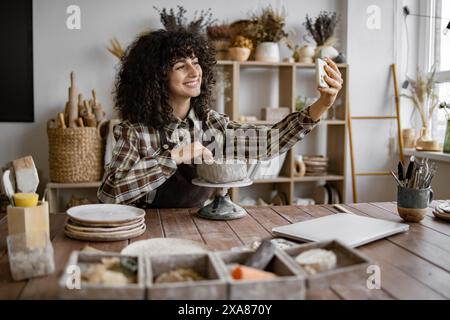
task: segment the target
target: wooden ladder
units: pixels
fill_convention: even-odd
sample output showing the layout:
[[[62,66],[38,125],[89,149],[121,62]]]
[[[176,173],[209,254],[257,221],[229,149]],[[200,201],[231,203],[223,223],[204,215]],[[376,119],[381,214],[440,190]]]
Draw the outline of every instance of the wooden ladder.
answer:
[[[390,172],[356,172],[355,168],[354,149],[353,145],[352,126],[352,120],[397,120],[397,129],[399,149],[399,153],[400,161],[404,164],[403,143],[401,132],[400,109],[399,91],[398,90],[397,77],[396,64],[392,64],[390,68],[392,72],[393,77],[395,98],[396,110],[396,116],[357,116],[353,117],[351,116],[350,107],[348,107],[348,120],[349,140],[350,150],[351,164],[352,184],[353,198],[353,202],[358,203],[358,197],[356,185],[356,176],[387,176],[391,174]]]

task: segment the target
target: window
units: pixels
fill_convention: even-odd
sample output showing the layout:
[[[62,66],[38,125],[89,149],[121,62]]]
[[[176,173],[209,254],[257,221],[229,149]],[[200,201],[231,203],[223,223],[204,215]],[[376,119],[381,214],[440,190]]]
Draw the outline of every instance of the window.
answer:
[[[435,19],[435,27],[434,52],[433,56],[437,72],[436,79],[438,82],[438,89],[439,101],[450,103],[450,29],[445,36],[444,31],[450,21],[450,0],[435,0],[434,13],[430,12],[437,17],[441,17],[441,19]],[[441,142],[443,142],[447,123],[444,110],[438,110],[433,117],[433,136]]]

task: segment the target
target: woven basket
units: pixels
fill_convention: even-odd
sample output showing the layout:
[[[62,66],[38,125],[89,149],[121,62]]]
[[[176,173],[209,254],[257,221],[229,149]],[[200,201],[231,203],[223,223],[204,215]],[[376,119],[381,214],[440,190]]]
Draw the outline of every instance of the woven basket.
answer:
[[[49,148],[49,158],[50,180],[53,182],[67,183],[100,181],[102,177],[104,164],[104,142],[99,131],[102,125],[101,123],[97,128],[93,127],[61,128],[47,128]]]

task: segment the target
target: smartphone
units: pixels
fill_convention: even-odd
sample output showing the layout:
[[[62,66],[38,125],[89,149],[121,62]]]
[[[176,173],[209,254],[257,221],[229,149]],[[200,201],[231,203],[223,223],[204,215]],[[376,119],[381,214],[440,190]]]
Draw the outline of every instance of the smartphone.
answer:
[[[327,74],[325,70],[325,65],[327,65],[327,63],[323,60],[319,58],[317,58],[316,61],[316,78],[317,86],[321,88],[328,88],[329,86],[327,82],[325,81],[325,77]]]

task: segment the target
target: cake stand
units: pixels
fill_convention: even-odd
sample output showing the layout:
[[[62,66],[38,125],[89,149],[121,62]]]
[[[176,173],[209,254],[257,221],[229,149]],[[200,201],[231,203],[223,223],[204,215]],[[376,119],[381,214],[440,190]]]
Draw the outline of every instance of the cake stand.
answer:
[[[253,181],[247,178],[243,180],[228,183],[218,184],[210,183],[200,178],[192,179],[192,184],[199,186],[213,188],[217,188],[214,200],[209,204],[200,209],[197,213],[198,216],[206,219],[219,220],[231,220],[244,217],[247,213],[243,208],[232,202],[228,194],[228,189],[234,187],[243,187],[251,185]]]

